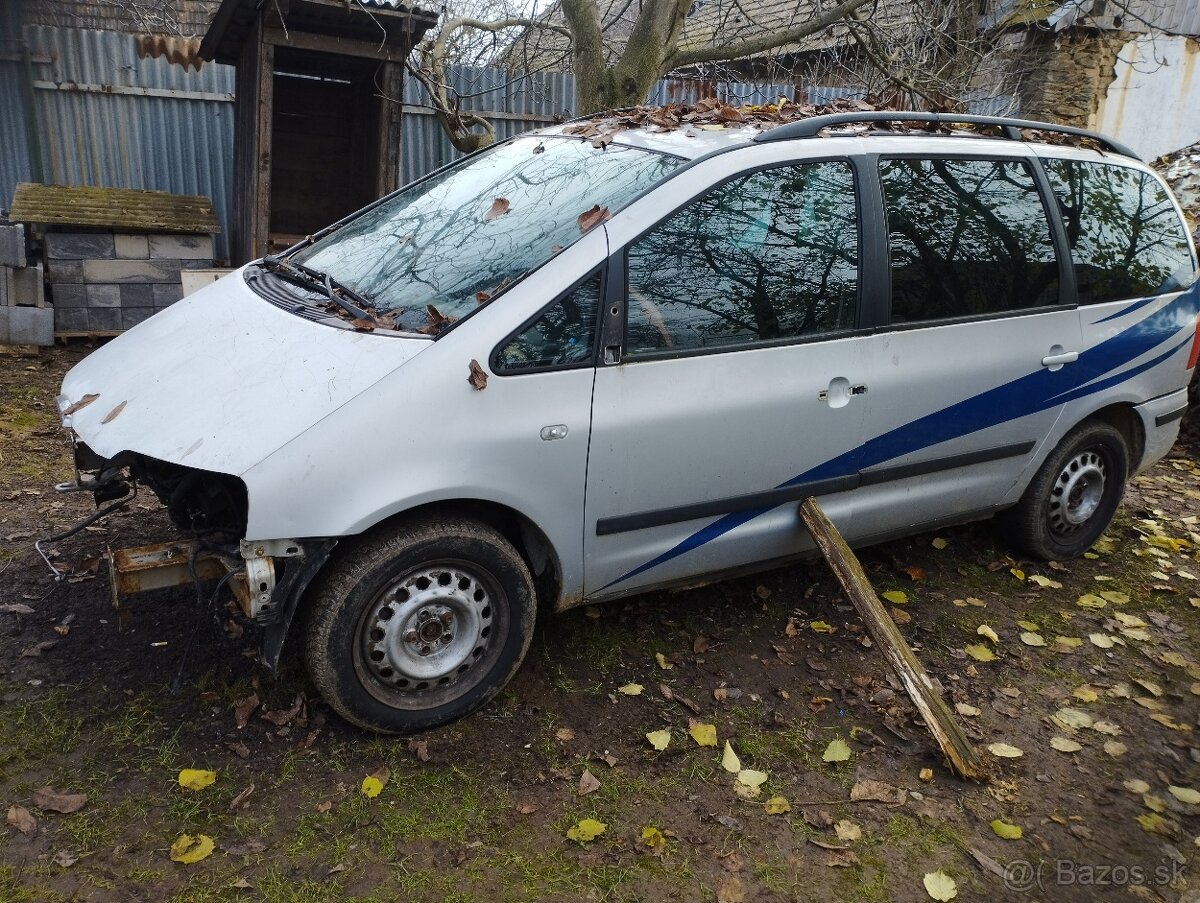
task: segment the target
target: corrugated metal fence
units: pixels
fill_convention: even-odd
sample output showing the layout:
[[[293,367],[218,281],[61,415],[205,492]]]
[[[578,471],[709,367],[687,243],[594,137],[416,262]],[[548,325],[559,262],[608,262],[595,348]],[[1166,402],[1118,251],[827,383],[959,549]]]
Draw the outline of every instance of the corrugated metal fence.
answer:
[[[23,29],[32,62],[34,110],[44,181],[54,184],[148,189],[211,197],[224,232],[217,239],[217,256],[227,257],[227,235],[232,211],[233,67],[205,63],[200,72],[172,64],[166,59],[139,58],[134,36],[110,32],[28,26]],[[0,207],[8,207],[16,182],[39,179],[27,152],[20,162],[6,161],[0,169]],[[8,113],[9,103],[0,117],[0,136],[13,138],[2,147],[28,148],[28,109]],[[14,91],[0,96],[21,97],[30,80],[8,64],[0,69],[0,92],[7,92],[12,79]]]
[[[28,114],[24,87],[25,83],[20,26],[20,10],[18,4],[0,3],[0,192],[0,208],[6,208],[11,198],[12,188],[17,182],[30,179],[32,171],[26,125]]]

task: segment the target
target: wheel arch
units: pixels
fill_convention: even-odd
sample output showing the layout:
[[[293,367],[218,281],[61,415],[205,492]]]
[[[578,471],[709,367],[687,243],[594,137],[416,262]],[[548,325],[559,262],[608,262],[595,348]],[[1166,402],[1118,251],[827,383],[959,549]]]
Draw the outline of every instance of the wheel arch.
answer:
[[[1125,440],[1128,450],[1129,472],[1127,478],[1136,472],[1144,454],[1146,440],[1143,423],[1131,403],[1114,403],[1094,411],[1074,425],[1065,435],[1069,436],[1090,420],[1106,423],[1118,431]]]
[[[539,608],[558,608],[563,589],[562,565],[558,553],[546,534],[531,518],[512,507],[495,501],[473,498],[452,498],[426,502],[390,515],[366,530],[362,535],[388,530],[406,522],[440,514],[464,517],[480,521],[498,531],[521,555],[533,576]]]

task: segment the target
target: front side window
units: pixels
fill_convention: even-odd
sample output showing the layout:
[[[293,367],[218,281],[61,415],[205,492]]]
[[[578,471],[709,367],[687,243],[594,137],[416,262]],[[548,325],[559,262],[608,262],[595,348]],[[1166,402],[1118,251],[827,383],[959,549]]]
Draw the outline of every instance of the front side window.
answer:
[[[598,273],[552,304],[530,325],[498,349],[493,362],[496,372],[522,372],[541,369],[556,369],[591,362],[593,353],[600,295],[600,278]]]
[[[718,187],[668,219],[633,244],[628,251],[628,287],[626,355],[739,346],[854,328],[856,315],[858,270],[858,222],[853,173],[849,163],[838,161],[785,166],[760,171]]]
[[[1135,298],[1181,290],[1196,280],[1195,268],[1185,227],[1161,182],[1149,174],[1131,168],[1088,161],[1055,159],[1044,161],[1063,216],[1074,262],[1080,304],[1090,304]]]
[[[1058,269],[1049,223],[1029,165],[1021,161],[945,159],[884,159],[879,163],[887,211],[891,263],[892,323],[901,323],[1001,313],[1057,303],[1059,287]]]
[[[296,255],[296,261],[331,276],[366,299],[378,313],[394,313],[398,330],[418,330],[429,325],[431,307],[446,320],[458,320],[552,257],[684,162],[678,158],[613,144],[600,148],[576,138],[526,137],[504,143],[408,187]]]

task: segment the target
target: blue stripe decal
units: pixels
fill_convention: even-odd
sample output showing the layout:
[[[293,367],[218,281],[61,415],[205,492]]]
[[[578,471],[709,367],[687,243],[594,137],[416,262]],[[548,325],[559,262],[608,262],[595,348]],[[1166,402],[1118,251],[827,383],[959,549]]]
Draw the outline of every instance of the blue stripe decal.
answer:
[[[1159,300],[1160,296],[1152,296],[1133,303],[1110,315],[1094,322],[1090,325],[1095,325],[1117,319],[1140,309]]]
[[[1185,329],[1192,328],[1200,291],[1199,283],[1162,308],[1100,344],[1082,353],[1074,364],[1057,371],[1041,369],[899,427],[804,472],[775,488],[782,488],[805,482],[848,475],[902,456],[1107,389],[1160,364],[1193,340],[1191,336],[1154,358],[1127,370],[1119,370]],[[671,548],[602,587],[602,591],[708,543],[779,506],[768,506],[728,514],[700,529]]]

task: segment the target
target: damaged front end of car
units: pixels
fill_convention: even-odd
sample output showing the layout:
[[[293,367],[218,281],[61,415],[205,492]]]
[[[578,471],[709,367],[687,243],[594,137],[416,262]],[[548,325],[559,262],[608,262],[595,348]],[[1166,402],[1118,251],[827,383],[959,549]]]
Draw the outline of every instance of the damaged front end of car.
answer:
[[[39,542],[39,552],[43,544],[64,540],[132,502],[142,486],[158,498],[182,538],[149,545],[107,550],[113,608],[122,608],[129,598],[148,591],[187,585],[227,585],[245,618],[262,628],[261,661],[272,670],[277,667],[290,623],[304,591],[336,546],[336,539],[297,540],[293,539],[246,540],[248,500],[245,483],[239,477],[160,460],[135,452],[122,452],[109,459],[93,451],[72,432],[76,480],[55,486],[57,492],[89,492],[95,499],[97,511],[71,530]],[[43,556],[58,579],[63,576],[43,550]]]

